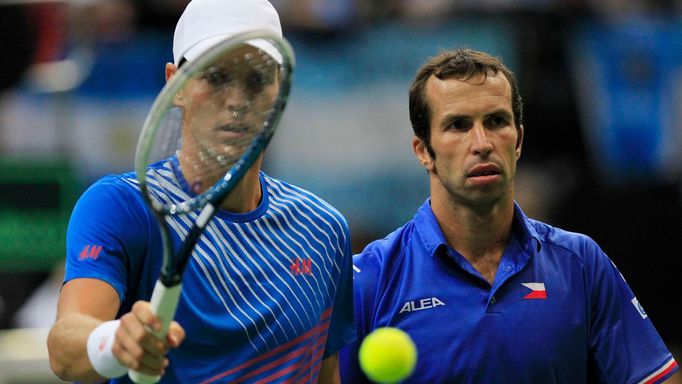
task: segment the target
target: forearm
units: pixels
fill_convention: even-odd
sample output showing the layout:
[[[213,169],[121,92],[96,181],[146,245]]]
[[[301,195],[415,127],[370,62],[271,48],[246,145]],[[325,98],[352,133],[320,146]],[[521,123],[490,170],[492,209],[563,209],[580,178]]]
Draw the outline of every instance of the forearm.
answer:
[[[68,381],[77,381],[87,383],[97,383],[106,380],[96,373],[89,360],[87,352],[87,341],[90,334],[102,321],[94,317],[81,314],[72,314],[58,320],[53,326],[48,336],[48,348],[50,364],[54,373],[62,379]]]

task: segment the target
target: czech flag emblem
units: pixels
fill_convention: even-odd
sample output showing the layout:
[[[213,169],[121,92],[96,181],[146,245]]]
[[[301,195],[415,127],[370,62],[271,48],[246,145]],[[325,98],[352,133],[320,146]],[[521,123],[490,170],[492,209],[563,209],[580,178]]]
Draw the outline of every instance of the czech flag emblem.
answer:
[[[522,285],[530,289],[532,291],[522,298],[525,299],[546,299],[547,297],[544,283],[533,282],[531,283],[522,283]]]

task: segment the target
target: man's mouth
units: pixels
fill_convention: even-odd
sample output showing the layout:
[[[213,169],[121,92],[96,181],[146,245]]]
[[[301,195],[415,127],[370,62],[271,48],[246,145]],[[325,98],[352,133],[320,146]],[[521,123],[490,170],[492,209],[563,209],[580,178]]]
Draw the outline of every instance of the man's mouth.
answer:
[[[481,177],[498,175],[501,173],[499,169],[496,165],[492,164],[487,164],[485,165],[478,165],[474,167],[468,172],[467,177],[473,178],[474,177]]]
[[[229,123],[231,124],[227,124],[217,127],[216,130],[223,132],[239,133],[240,134],[248,131],[249,130],[249,126],[245,124],[239,124]]]

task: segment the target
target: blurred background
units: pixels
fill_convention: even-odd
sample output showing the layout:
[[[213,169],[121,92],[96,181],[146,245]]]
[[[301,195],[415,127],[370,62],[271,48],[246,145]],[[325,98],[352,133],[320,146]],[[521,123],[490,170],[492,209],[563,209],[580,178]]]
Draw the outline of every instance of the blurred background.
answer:
[[[314,191],[337,207],[348,218],[356,252],[409,220],[428,195],[428,178],[411,153],[412,132],[408,116],[408,88],[420,64],[442,50],[461,47],[483,50],[502,58],[518,77],[525,104],[525,140],[517,183],[517,200],[529,216],[594,238],[620,269],[669,347],[677,351],[682,342],[682,249],[682,103],[682,0],[271,0],[281,15],[284,32],[296,51],[298,67],[288,109],[266,156],[267,173]],[[54,320],[56,298],[61,281],[66,223],[75,201],[88,185],[105,174],[131,170],[137,136],[149,106],[164,83],[164,64],[172,59],[172,29],[187,0],[0,0],[0,200],[0,339],[0,383],[53,382],[46,362],[45,331]]]

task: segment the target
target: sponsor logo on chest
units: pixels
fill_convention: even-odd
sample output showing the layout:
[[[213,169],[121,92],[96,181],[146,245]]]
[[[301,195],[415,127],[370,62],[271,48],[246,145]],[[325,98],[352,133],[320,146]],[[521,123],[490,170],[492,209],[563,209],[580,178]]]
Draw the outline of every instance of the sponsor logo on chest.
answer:
[[[296,257],[291,259],[292,261],[289,267],[291,274],[295,276],[306,275],[313,275],[313,267],[314,265],[310,257],[306,258]]]
[[[438,306],[443,306],[446,304],[436,297],[429,297],[405,302],[402,307],[399,313],[419,311],[434,308]]]

